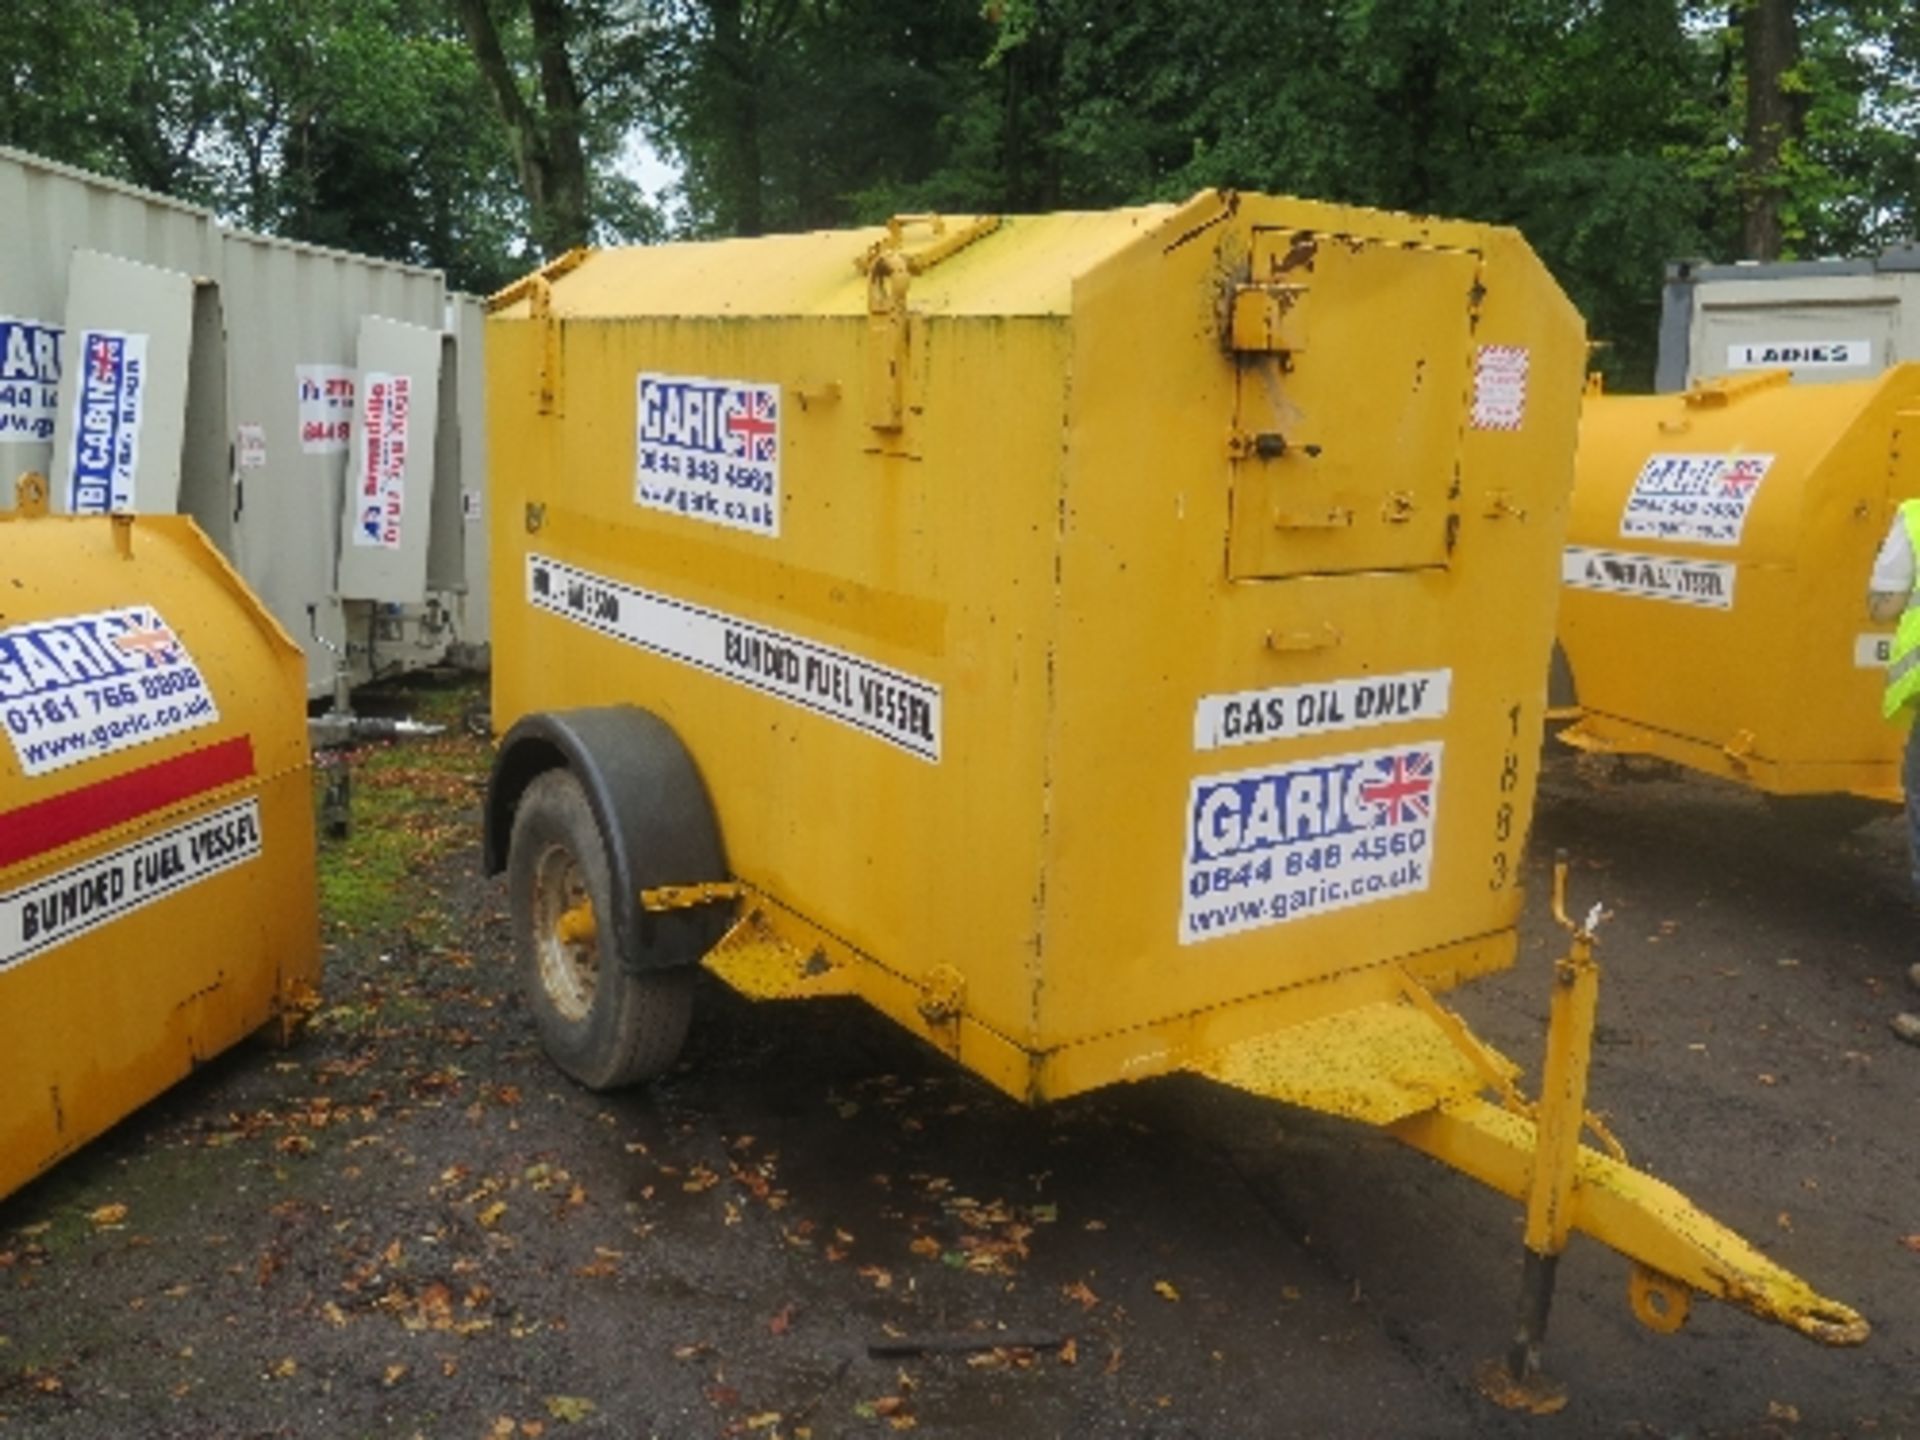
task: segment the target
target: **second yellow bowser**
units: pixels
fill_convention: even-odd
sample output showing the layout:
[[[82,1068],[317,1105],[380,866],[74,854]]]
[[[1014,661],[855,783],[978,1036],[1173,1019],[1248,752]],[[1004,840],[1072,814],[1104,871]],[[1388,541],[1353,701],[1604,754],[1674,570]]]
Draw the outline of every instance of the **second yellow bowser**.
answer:
[[[866,230],[571,254],[495,298],[487,363],[496,488],[494,721],[505,732],[488,799],[488,862],[507,873],[519,959],[543,1042],[565,1070],[595,1086],[657,1074],[678,1049],[693,962],[754,997],[855,994],[1015,1097],[1034,1102],[1179,1070],[1370,1123],[1530,1203],[1529,1253],[1551,1254],[1579,1227],[1632,1254],[1665,1296],[1693,1286],[1826,1340],[1859,1340],[1866,1327],[1614,1156],[1580,1147],[1590,1003],[1557,1020],[1552,1105],[1521,1100],[1510,1064],[1474,1039],[1434,994],[1513,961],[1580,386],[1581,322],[1520,237],[1510,229],[1211,191],[1181,205],[1028,217],[906,217]]]
[[[175,515],[50,515],[44,477],[22,479],[15,508],[0,516],[0,1198],[34,1178],[248,1034],[309,1007],[320,971],[315,854],[302,654],[192,521]]]
[[[1558,637],[1577,720],[1561,737],[1585,751],[1654,756],[1776,796],[1848,795],[1898,804],[1903,730],[1882,719],[1881,700],[1891,627],[1868,619],[1866,600],[1872,561],[1901,500],[1920,493],[1920,364],[1906,364],[1868,381],[1796,386],[1783,369],[1717,378],[1670,396],[1590,396],[1583,409]]]

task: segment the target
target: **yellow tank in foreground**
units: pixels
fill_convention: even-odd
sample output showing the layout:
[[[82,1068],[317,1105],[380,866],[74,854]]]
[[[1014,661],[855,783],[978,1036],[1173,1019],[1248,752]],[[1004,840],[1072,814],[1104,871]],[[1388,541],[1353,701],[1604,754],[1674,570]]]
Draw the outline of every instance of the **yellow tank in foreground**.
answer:
[[[496,298],[489,326],[496,723],[506,729],[489,799],[489,860],[506,871],[529,1002],[553,1058],[585,1084],[621,1084],[669,1064],[686,1025],[686,968],[699,962],[755,997],[855,994],[1016,1098],[1037,1102],[1178,1070],[1377,1125],[1535,1206],[1540,1255],[1584,1227],[1658,1272],[1831,1340],[1866,1329],[1645,1176],[1578,1146],[1590,1005],[1565,1017],[1550,1164],[1507,1064],[1432,997],[1513,960],[1580,386],[1580,320],[1514,231],[1213,191],[1182,205],[1036,217],[906,216],[870,230],[571,254]]]
[[[18,510],[0,514],[0,1023],[0,1196],[16,1189],[238,1040],[301,1004],[318,980],[317,894],[302,655],[188,518],[47,516],[45,481],[33,475],[21,483]]]

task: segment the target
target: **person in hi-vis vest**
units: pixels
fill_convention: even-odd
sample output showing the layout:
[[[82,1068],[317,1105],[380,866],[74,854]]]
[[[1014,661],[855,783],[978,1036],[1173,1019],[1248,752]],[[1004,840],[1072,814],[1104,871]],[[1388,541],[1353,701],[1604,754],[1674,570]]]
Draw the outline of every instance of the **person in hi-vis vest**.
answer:
[[[1890,652],[1882,707],[1886,719],[1909,725],[1902,772],[1914,889],[1920,898],[1920,725],[1913,724],[1920,705],[1920,572],[1920,499],[1902,501],[1874,562],[1869,588],[1868,611],[1878,623],[1898,622]],[[1901,1039],[1920,1045],[1920,1013],[1896,1014],[1890,1025]],[[1920,988],[1920,962],[1908,966],[1909,981]]]

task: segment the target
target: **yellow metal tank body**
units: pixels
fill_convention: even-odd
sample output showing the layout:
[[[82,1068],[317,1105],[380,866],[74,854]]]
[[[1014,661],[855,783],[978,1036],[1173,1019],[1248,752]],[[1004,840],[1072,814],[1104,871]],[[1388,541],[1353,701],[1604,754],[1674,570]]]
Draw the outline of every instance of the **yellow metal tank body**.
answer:
[[[1250,196],[1208,196],[1188,205],[596,253],[493,322],[489,366],[497,478],[495,723],[556,706],[641,703],[689,745],[712,795],[732,872],[843,940],[900,983],[880,1003],[915,1029],[929,976],[958,978],[960,1058],[1011,1093],[1041,1099],[1159,1071],[1290,1018],[1297,994],[1403,959],[1441,986],[1509,962],[1578,388],[1580,321],[1515,233]],[[702,463],[701,443],[745,401],[777,411],[763,490],[637,467]]]
[[[1845,793],[1898,803],[1902,729],[1881,719],[1880,699],[1891,627],[1868,620],[1865,599],[1873,558],[1900,501],[1920,493],[1920,366],[1909,363],[1870,381],[1791,385],[1784,371],[1706,381],[1683,393],[1650,397],[1590,396],[1583,409],[1558,632],[1580,718],[1562,737],[1587,750],[1651,755],[1781,796]]]
[[[583,1084],[609,1086],[658,1073],[678,1050],[697,962],[751,997],[855,994],[1015,1097],[1034,1102],[1179,1070],[1367,1122],[1529,1203],[1529,1316],[1572,1227],[1628,1252],[1673,1307],[1693,1286],[1827,1340],[1858,1340],[1867,1328],[1613,1153],[1580,1147],[1595,975],[1583,928],[1556,993],[1544,1099],[1522,1100],[1512,1064],[1476,1040],[1433,993],[1512,962],[1580,397],[1581,321],[1513,230],[1215,191],[1181,205],[1032,217],[902,217],[875,229],[569,254],[494,298],[488,336],[494,602],[493,720],[504,733],[487,800],[488,864],[506,872],[518,963],[548,1053]]]
[[[189,519],[171,516],[73,517],[44,515],[44,482],[29,476],[19,511],[0,515],[0,1036],[0,1196],[18,1187],[309,993],[318,976],[315,862],[302,655]]]

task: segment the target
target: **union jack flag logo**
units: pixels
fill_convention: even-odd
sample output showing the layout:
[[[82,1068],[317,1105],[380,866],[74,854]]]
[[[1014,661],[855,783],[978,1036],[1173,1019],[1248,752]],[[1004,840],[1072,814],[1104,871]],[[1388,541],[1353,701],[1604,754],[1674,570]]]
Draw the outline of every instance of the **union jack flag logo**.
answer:
[[[95,380],[104,383],[116,381],[121,348],[112,340],[105,336],[94,336],[90,348],[90,359]]]
[[[180,658],[179,641],[175,634],[155,617],[138,617],[129,629],[113,638],[113,645],[124,654],[141,656],[144,660],[146,668],[156,668],[174,663]]]
[[[1359,794],[1362,801],[1375,807],[1374,824],[1398,825],[1428,818],[1432,813],[1432,794],[1434,783],[1434,759],[1430,751],[1416,750],[1373,761],[1375,775],[1361,782]]]
[[[776,455],[778,401],[770,390],[737,390],[730,399],[730,407],[725,422],[731,453],[755,463],[772,463]]]

